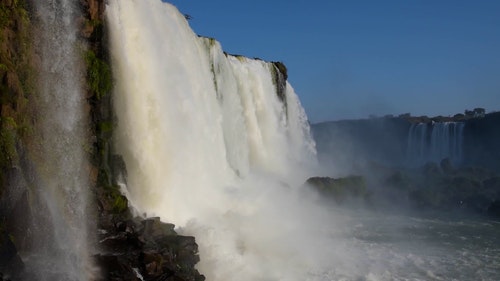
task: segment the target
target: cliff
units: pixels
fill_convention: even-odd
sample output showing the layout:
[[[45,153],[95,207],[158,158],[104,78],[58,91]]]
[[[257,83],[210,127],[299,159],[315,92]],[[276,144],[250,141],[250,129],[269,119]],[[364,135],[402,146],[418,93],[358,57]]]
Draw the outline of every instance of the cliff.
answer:
[[[113,83],[108,54],[104,16],[105,0],[76,0],[82,15],[78,18],[79,40],[82,47],[81,60],[86,66],[86,84],[83,94],[87,103],[83,105],[89,126],[88,139],[82,141],[88,155],[88,161],[81,169],[88,171],[90,199],[89,221],[96,222],[90,229],[91,252],[96,280],[166,280],[205,280],[194,267],[199,260],[194,237],[177,235],[172,224],[163,223],[156,218],[141,218],[133,216],[126,198],[121,192],[116,178],[127,171],[119,155],[114,154],[111,141],[115,124],[111,94]],[[34,2],[27,0],[1,0],[0,5],[0,197],[0,280],[7,278],[30,280],[36,276],[36,270],[26,268],[18,252],[41,254],[36,252],[43,248],[37,246],[36,235],[36,226],[44,224],[50,229],[50,222],[44,220],[44,213],[49,211],[40,204],[37,197],[41,188],[36,167],[41,165],[39,139],[44,135],[37,129],[45,117],[39,109],[41,98],[38,87],[41,82],[37,74],[42,66],[39,50],[34,42],[40,27],[33,23],[36,19]]]
[[[465,121],[464,134],[464,164],[468,166],[478,166],[488,168],[496,171],[500,171],[500,112],[496,112],[494,113],[487,114],[482,118],[476,118]]]
[[[419,122],[425,122],[429,124],[433,122],[463,122],[463,145],[462,158],[458,166],[465,167],[481,167],[500,172],[500,131],[498,127],[500,123],[500,112],[495,112],[472,118],[451,118],[440,117],[430,118],[402,116],[353,120],[346,120],[318,123],[311,126],[317,146],[319,159],[325,166],[334,164],[348,169],[369,162],[375,162],[389,166],[394,167],[407,165],[410,126]]]
[[[22,262],[17,253],[18,247],[26,243],[26,227],[17,223],[28,218],[25,209],[28,198],[27,194],[28,184],[24,179],[23,171],[29,168],[25,162],[25,148],[30,139],[33,125],[33,117],[30,113],[34,102],[34,68],[36,63],[30,38],[30,26],[26,3],[22,1],[7,0],[0,3],[0,135],[0,271],[12,275],[18,274],[23,268]]]
[[[463,130],[457,130],[458,126],[447,126],[432,124],[430,118],[395,118],[381,118],[358,120],[348,120],[313,124],[312,129],[317,145],[319,160],[329,176],[362,175],[367,181],[367,189],[369,193],[369,204],[376,206],[423,211],[436,210],[447,212],[459,212],[486,215],[498,219],[500,215],[500,145],[500,113],[492,113],[473,118],[461,119]],[[440,146],[431,141],[433,129],[443,130],[433,136],[449,133],[448,137],[440,140],[449,140],[453,149],[461,146],[462,152],[455,152],[454,156],[460,155],[460,161],[453,163],[453,157],[442,159],[435,157],[425,162],[417,161],[423,159],[410,159],[438,151]],[[334,199],[338,200],[339,188],[329,178],[309,181],[315,187],[324,190],[323,185],[336,192]],[[411,132],[415,133],[418,122],[428,122],[414,141],[409,141]],[[342,187],[341,191],[346,194],[357,189]],[[457,122],[452,118],[446,119],[440,118],[441,122]],[[452,135],[461,131],[463,135]],[[417,148],[407,147],[410,145],[418,146]],[[423,150],[428,152],[419,156]]]

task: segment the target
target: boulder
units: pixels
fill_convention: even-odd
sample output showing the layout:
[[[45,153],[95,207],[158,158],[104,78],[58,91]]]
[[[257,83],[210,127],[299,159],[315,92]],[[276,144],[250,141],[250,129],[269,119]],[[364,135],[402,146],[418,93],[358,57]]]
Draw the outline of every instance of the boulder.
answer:
[[[141,280],[158,280],[201,281],[205,278],[195,268],[195,264],[199,262],[198,249],[194,237],[178,235],[174,230],[175,225],[161,222],[158,217],[144,219],[136,218],[114,222],[112,227],[100,230],[101,235],[99,243],[102,252],[95,256],[96,263],[102,267],[102,280]]]
[[[348,199],[361,199],[365,200],[369,198],[369,193],[366,188],[365,179],[361,176],[349,176],[343,178],[317,177],[312,177],[307,180],[306,184],[312,187],[322,195],[324,196],[333,198],[337,203],[342,203]]]

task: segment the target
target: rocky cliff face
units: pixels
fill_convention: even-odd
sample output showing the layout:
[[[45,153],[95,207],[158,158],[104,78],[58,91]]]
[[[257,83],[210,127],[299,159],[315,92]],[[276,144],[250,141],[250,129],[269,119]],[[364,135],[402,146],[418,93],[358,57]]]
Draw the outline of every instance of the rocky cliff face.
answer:
[[[111,143],[114,121],[111,103],[112,77],[108,60],[104,14],[104,0],[79,0],[82,16],[79,20],[80,36],[86,46],[82,55],[87,67],[87,86],[84,94],[88,103],[86,109],[91,129],[88,152],[90,161],[84,169],[88,170],[94,209],[88,215],[95,217],[94,237],[96,252],[92,253],[97,271],[96,280],[205,280],[194,267],[199,259],[194,238],[177,235],[172,224],[161,223],[158,219],[133,217],[126,197],[121,194],[117,179],[127,171],[119,155],[114,155]],[[0,191],[0,280],[6,278],[23,279],[23,262],[17,251],[29,252],[32,248],[29,228],[34,218],[31,214],[42,210],[33,210],[31,188],[37,188],[37,177],[33,167],[37,158],[26,156],[37,150],[36,134],[32,133],[35,123],[43,117],[37,114],[37,71],[40,61],[32,47],[30,16],[35,12],[29,0],[1,0],[0,5]]]
[[[464,164],[470,166],[478,166],[488,168],[496,171],[500,171],[500,112],[487,114],[482,118],[477,118],[468,120],[465,122],[464,133]]]
[[[415,210],[436,210],[448,212],[457,211],[491,216],[497,219],[500,218],[500,128],[500,113],[490,113],[480,117],[463,119],[463,143],[460,163],[453,163],[451,158],[437,159],[433,162],[421,163],[416,166],[408,163],[413,159],[408,159],[408,145],[409,131],[415,120],[406,118],[384,118],[330,122],[312,125],[312,129],[317,145],[319,160],[331,176],[362,175],[367,181],[367,190],[369,194],[369,204],[405,208],[409,207]],[[345,194],[358,193],[359,184],[353,188],[339,187],[338,183],[331,180],[314,179],[309,182],[319,190],[328,190],[337,202]],[[429,122],[426,138],[430,139],[431,126]],[[456,122],[453,118],[442,122]],[[423,117],[417,122],[424,122]],[[428,118],[427,122],[433,121]]]
[[[19,220],[29,221],[29,212],[25,210],[28,203],[28,193],[29,183],[23,173],[30,169],[25,160],[26,147],[30,140],[33,117],[30,113],[33,105],[34,85],[34,69],[36,65],[36,58],[32,50],[29,20],[26,3],[22,1],[7,0],[0,2],[0,135],[0,271],[10,275],[15,275],[22,271],[23,265],[17,252],[19,247],[29,247],[26,243],[26,226],[18,224]]]
[[[311,127],[317,144],[318,156],[323,164],[341,166],[347,170],[352,170],[353,167],[369,162],[375,162],[393,167],[406,165],[408,161],[408,140],[410,128],[414,122],[451,122],[456,120],[452,118],[441,119],[421,118],[389,117],[385,118],[379,118],[355,120],[345,120],[313,124]],[[464,124],[463,135],[463,146],[461,167],[481,167],[500,172],[500,131],[498,127],[500,123],[500,113],[496,112],[475,118],[461,119]]]

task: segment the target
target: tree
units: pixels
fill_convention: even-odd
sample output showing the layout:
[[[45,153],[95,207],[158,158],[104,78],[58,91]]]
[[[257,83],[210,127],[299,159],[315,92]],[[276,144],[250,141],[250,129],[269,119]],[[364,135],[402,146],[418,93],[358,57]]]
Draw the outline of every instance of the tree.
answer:
[[[485,109],[483,108],[476,108],[472,111],[474,112],[474,117],[479,118],[484,117],[485,115]]]

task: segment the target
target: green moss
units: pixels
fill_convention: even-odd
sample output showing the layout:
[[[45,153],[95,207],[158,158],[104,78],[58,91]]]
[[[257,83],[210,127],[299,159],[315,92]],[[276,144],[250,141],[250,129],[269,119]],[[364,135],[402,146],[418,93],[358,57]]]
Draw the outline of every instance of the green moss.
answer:
[[[0,28],[2,28],[8,26],[10,22],[11,18],[11,10],[5,6],[6,5],[2,3],[1,5],[0,3]]]
[[[122,195],[118,186],[114,185],[105,185],[106,202],[107,208],[111,213],[116,214],[120,214],[126,212],[128,209],[128,202],[127,198],[123,195]]]
[[[99,100],[110,92],[112,88],[112,78],[111,69],[107,63],[97,57],[93,51],[90,50],[85,53],[85,59],[87,66],[87,78],[90,89],[97,99]]]
[[[113,126],[112,122],[100,122],[99,125],[99,129],[101,133],[109,133],[113,131]]]
[[[117,214],[122,213],[126,211],[128,207],[128,201],[126,197],[122,195],[117,195],[114,199],[114,201],[112,207],[112,212]]]

